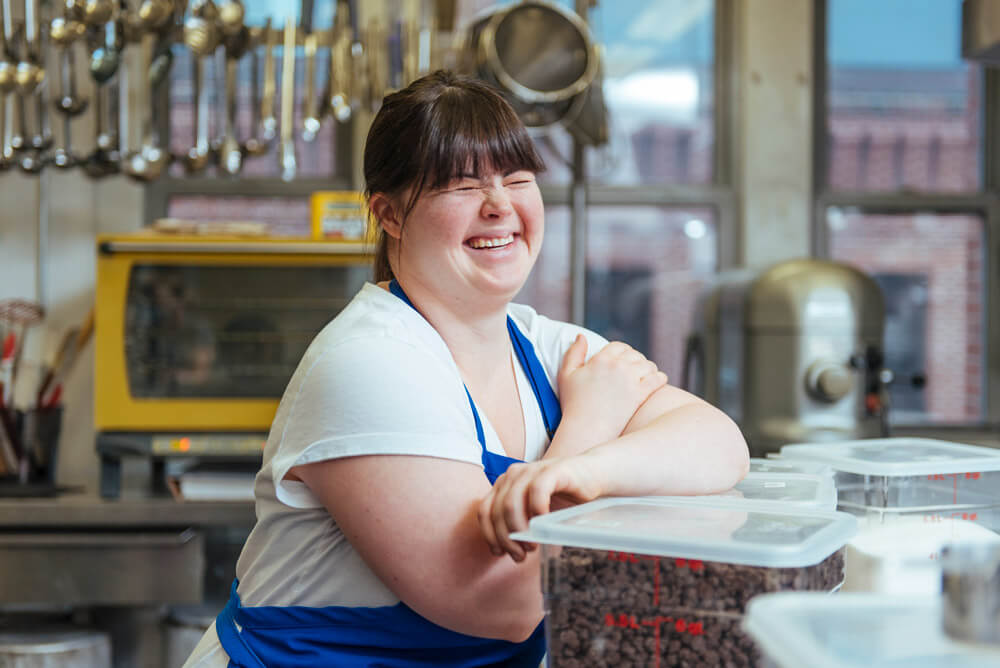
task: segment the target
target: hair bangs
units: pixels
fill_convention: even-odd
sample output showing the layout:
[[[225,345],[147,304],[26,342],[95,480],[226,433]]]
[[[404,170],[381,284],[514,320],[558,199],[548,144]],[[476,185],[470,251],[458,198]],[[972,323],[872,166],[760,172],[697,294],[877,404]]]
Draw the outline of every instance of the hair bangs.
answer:
[[[509,107],[496,104],[495,98],[470,91],[452,91],[466,95],[443,95],[436,106],[434,115],[439,117],[430,125],[437,130],[427,134],[427,144],[422,152],[424,161],[420,182],[426,188],[436,189],[443,187],[454,179],[466,176],[479,176],[487,172],[500,172],[504,174],[524,170],[536,173],[544,171],[545,167],[537,153],[530,137],[515,113]]]

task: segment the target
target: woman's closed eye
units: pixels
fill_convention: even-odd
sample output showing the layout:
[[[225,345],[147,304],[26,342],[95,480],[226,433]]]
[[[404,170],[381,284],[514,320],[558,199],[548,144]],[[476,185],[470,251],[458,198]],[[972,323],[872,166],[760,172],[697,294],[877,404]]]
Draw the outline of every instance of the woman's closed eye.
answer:
[[[529,185],[535,182],[535,176],[529,172],[525,172],[517,172],[510,174],[505,177],[503,182],[505,187]]]

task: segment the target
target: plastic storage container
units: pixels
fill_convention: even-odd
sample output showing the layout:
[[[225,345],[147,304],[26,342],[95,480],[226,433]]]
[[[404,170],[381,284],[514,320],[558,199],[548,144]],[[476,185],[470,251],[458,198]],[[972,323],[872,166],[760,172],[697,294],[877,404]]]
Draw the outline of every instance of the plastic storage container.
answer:
[[[890,597],[874,594],[841,593],[834,597],[807,593],[790,592],[761,596],[750,603],[744,621],[744,629],[762,651],[771,665],[781,668],[987,668],[1000,666],[1000,647],[965,644],[950,640],[942,630],[940,597],[936,596],[906,597]]]
[[[778,458],[771,459],[767,458],[750,458],[749,473],[784,473],[822,475],[832,477],[833,473],[831,468],[825,464],[803,460],[797,461],[782,460]]]
[[[837,505],[837,491],[832,476],[798,473],[749,472],[727,495],[739,496],[746,500],[770,502],[810,509],[834,511]]]
[[[648,497],[668,499],[682,503],[690,499],[699,503],[705,499],[734,499],[754,503],[776,504],[795,508],[828,511],[836,511],[837,501],[837,492],[832,475],[827,476],[811,474],[750,472],[736,485],[730,490],[717,494],[702,496],[686,496]]]
[[[724,665],[757,665],[754,647],[739,633],[739,620],[748,601],[760,593],[787,590],[832,591],[844,578],[844,545],[856,531],[857,519],[843,512],[805,510],[726,497],[646,497],[599,500],[532,519],[529,530],[512,536],[517,540],[541,543],[543,590],[546,602],[550,668],[574,666],[621,666],[627,661],[637,666]]]
[[[828,465],[834,470],[839,508],[879,522],[894,520],[906,515],[917,515],[929,523],[953,519],[975,521],[994,530],[1000,529],[1000,450],[931,439],[911,438],[888,438],[817,444],[794,444],[781,447],[781,459],[809,461]]]

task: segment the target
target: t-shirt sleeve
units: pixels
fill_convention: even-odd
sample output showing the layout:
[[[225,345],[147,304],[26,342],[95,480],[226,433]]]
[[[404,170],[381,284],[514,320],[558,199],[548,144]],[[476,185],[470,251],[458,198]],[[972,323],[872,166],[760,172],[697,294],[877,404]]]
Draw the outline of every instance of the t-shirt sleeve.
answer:
[[[565,354],[576,338],[578,334],[583,334],[587,340],[588,346],[586,358],[588,360],[608,343],[607,339],[592,331],[574,324],[554,320],[539,314],[529,307],[518,304],[512,315],[527,328],[528,336],[533,342],[537,355],[545,368],[553,389],[558,397],[558,372]]]
[[[330,459],[363,455],[413,455],[439,457],[467,462],[481,466],[481,454],[470,409],[457,370],[431,354],[407,343],[388,337],[377,336],[343,342],[317,356],[316,360],[299,371],[300,379],[293,378],[284,401],[289,402],[286,415],[275,417],[282,431],[272,464],[273,480],[279,490],[288,484],[282,479],[292,466]],[[290,485],[285,491],[296,496],[299,485]]]

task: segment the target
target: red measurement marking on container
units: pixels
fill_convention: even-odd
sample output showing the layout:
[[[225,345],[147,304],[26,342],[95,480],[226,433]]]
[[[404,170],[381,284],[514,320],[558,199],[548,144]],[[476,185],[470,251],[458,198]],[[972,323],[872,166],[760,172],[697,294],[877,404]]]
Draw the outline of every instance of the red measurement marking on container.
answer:
[[[628,615],[624,613],[621,613],[616,616],[612,613],[607,613],[604,618],[605,625],[609,627],[628,628],[638,630],[640,627],[635,615]]]
[[[642,560],[651,561],[655,562],[653,575],[654,579],[653,588],[653,602],[654,606],[659,605],[660,593],[660,556],[638,555],[632,553],[613,551],[608,551],[607,555],[609,560],[625,563],[638,563]]]
[[[701,571],[704,567],[703,561],[693,559],[689,560],[687,559],[679,558],[675,559],[675,563],[678,568],[689,568],[695,572]]]
[[[963,475],[965,475],[965,479],[970,480],[979,480],[981,477],[981,472],[967,472]]]
[[[699,621],[695,622],[680,617],[676,618],[669,616],[658,616],[650,619],[642,619],[641,625],[654,628],[655,656],[654,668],[659,668],[661,652],[661,628],[665,623],[677,633],[685,633],[696,636],[704,634],[703,623]],[[621,620],[622,615],[617,619],[609,612],[605,617],[605,625],[622,627]],[[637,628],[632,625],[628,628]]]

